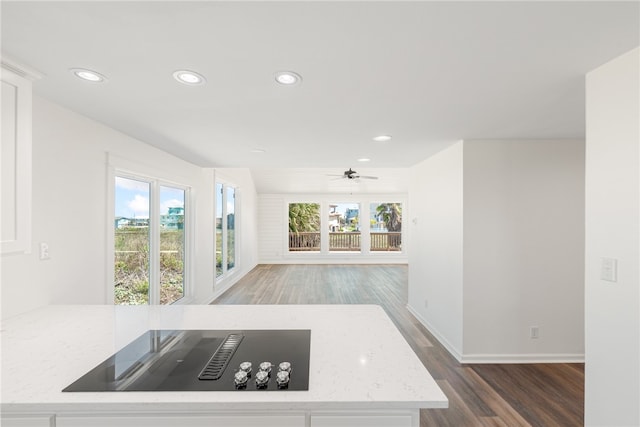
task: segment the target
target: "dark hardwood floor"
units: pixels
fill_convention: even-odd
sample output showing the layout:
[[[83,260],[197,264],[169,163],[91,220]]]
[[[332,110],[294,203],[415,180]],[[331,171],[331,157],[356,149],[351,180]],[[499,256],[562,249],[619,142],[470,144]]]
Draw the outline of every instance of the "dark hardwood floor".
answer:
[[[421,410],[421,426],[508,426],[561,427],[582,426],[584,422],[584,364],[485,364],[461,365],[448,352],[407,310],[407,265],[259,265],[219,298],[213,304],[377,304],[382,306],[447,396],[449,400],[449,409]]]

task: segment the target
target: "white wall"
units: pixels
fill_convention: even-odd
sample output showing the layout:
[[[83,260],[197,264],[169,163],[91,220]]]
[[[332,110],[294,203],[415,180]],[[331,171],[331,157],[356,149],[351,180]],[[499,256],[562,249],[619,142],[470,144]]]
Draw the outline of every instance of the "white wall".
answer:
[[[412,240],[409,262],[409,308],[449,350],[459,360],[465,363],[555,361],[581,361],[584,356],[583,254],[584,244],[584,142],[562,141],[464,141],[446,149],[412,168],[409,198],[416,223],[411,225]],[[534,340],[529,337],[531,325],[539,327],[540,337]]]
[[[101,304],[107,301],[107,263],[107,153],[147,165],[161,171],[170,171],[172,176],[181,176],[182,183],[192,187],[198,227],[195,234],[196,257],[194,261],[195,277],[194,302],[209,302],[213,296],[213,173],[202,169],[39,97],[34,97],[33,110],[33,247],[38,249],[40,242],[48,242],[51,260],[39,261],[37,249],[30,254],[2,256],[2,317],[5,318],[46,304]],[[255,193],[250,182],[243,181],[250,211],[255,204]],[[250,263],[255,261],[255,253],[240,255]]]
[[[577,140],[464,141],[464,361],[508,361],[510,355],[520,362],[529,358],[533,361],[553,360],[582,361],[584,350],[584,141]],[[539,327],[539,339],[530,339],[530,327]]]
[[[202,169],[201,171],[203,186],[191,192],[195,196],[197,205],[195,221],[195,240],[194,244],[195,252],[192,257],[194,268],[194,280],[191,285],[195,287],[195,293],[193,297],[193,303],[200,304],[208,304],[214,297],[216,293],[215,279],[215,222],[214,218],[215,196],[215,170],[211,169]]]
[[[403,204],[403,227],[406,226],[409,216],[409,208],[404,194],[356,194],[352,196],[343,194],[316,194],[312,195],[296,194],[259,194],[258,199],[257,217],[258,223],[258,243],[259,263],[266,264],[299,264],[303,263],[320,264],[344,264],[355,263],[362,264],[385,263],[406,264],[408,260],[407,256],[408,250],[401,252],[370,252],[366,249],[357,253],[288,253],[288,203],[304,202],[321,203],[321,209],[328,211],[328,204],[335,203],[360,202],[362,239],[361,244],[364,249],[369,247],[368,233],[369,225],[367,218],[370,203],[389,202],[399,202]],[[402,235],[404,248],[410,238],[406,231]]]
[[[409,202],[412,207],[408,230],[411,236],[409,252],[409,288],[408,307],[448,349],[455,356],[459,358],[463,350],[463,192],[463,143],[459,142],[411,168]]]
[[[640,277],[639,268],[640,248],[639,235],[640,199],[639,150],[640,138],[640,49],[636,49],[588,73],[587,78],[586,208],[586,264],[585,268],[586,298],[586,345],[585,424],[589,426],[640,426]],[[601,258],[617,259],[617,282],[601,280]]]
[[[283,263],[285,259],[286,249],[284,239],[288,230],[288,224],[286,221],[287,211],[285,199],[286,196],[280,195],[267,195],[261,194],[258,198],[258,246],[260,263]]]

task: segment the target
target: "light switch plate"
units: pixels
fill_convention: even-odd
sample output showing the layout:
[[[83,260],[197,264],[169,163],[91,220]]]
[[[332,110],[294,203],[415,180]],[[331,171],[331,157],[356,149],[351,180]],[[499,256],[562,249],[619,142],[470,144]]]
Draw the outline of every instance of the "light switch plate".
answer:
[[[601,258],[601,280],[612,282],[617,282],[617,259],[611,258]]]

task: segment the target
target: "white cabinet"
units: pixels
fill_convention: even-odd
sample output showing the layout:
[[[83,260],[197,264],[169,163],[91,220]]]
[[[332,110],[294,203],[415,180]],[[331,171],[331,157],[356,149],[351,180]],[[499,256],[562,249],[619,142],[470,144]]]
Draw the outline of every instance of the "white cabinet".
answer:
[[[419,427],[419,409],[414,410],[398,411],[391,410],[387,411],[360,412],[324,413],[326,414],[312,413],[310,427]]]
[[[9,253],[28,253],[31,249],[31,150],[32,114],[32,80],[38,78],[35,72],[28,71],[3,57],[1,72],[1,150],[0,154],[2,207],[0,236],[2,254]]]
[[[201,414],[185,413],[113,415],[107,414],[58,414],[55,419],[55,427],[307,427],[419,427],[419,409],[414,410],[358,411],[302,412],[298,413],[282,414],[275,412],[253,413]],[[16,426],[26,426],[29,424],[20,424]],[[306,424],[308,418],[311,424]]]
[[[24,417],[15,415],[17,416],[2,416],[0,423],[1,427],[51,427],[55,426],[54,421],[54,417],[51,415],[29,416],[24,416]]]
[[[19,416],[3,416],[0,425],[4,427],[310,427],[419,427],[419,409],[408,410],[346,411],[303,411],[284,414],[276,412],[255,412],[250,414],[233,412],[222,414],[198,414],[183,412],[156,414],[141,413],[131,414],[109,414],[105,413],[87,414],[70,414]]]
[[[271,414],[257,415],[231,414],[227,415],[203,415],[181,414],[171,414],[161,416],[141,415],[119,416],[97,415],[87,416],[57,416],[55,426],[60,427],[305,427],[306,414],[280,415]]]

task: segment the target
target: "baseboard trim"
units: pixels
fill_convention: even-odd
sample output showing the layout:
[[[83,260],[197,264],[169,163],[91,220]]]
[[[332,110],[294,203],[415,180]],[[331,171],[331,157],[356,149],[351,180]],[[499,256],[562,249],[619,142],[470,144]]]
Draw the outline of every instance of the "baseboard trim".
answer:
[[[551,364],[558,363],[584,363],[585,359],[584,354],[498,354],[473,354],[471,355],[463,355],[462,359],[459,363],[466,364],[536,364],[547,363]]]
[[[568,363],[585,363],[585,354],[484,354],[470,354],[466,355],[459,352],[425,319],[410,305],[405,305],[409,311],[445,348],[460,364],[515,364]]]
[[[334,264],[338,265],[347,264],[359,264],[372,265],[387,264],[404,265],[408,264],[408,259],[405,257],[382,257],[368,258],[356,256],[352,257],[320,258],[302,256],[298,257],[292,256],[292,257],[272,259],[261,259],[257,264],[314,264],[319,265]]]
[[[231,276],[222,281],[219,286],[215,289],[213,293],[205,304],[211,304],[219,297],[233,286],[241,279],[254,269],[258,264],[254,264],[251,268],[244,270],[234,272]]]
[[[232,287],[235,283],[236,282],[229,282],[224,285],[224,286],[220,288],[215,290],[212,296],[211,296],[206,304],[208,305],[211,304],[225,292]]]
[[[458,361],[461,362],[462,355],[459,352],[442,334],[427,321],[409,304],[407,304],[406,307],[411,314],[437,339],[440,344],[444,346],[447,351]]]

